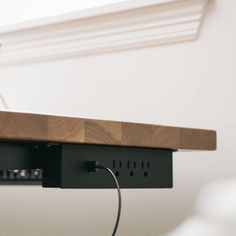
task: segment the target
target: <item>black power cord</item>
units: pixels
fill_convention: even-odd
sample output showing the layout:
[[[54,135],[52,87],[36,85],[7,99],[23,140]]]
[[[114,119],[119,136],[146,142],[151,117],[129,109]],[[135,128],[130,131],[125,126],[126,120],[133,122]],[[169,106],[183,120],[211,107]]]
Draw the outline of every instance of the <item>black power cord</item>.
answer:
[[[95,161],[90,161],[92,162],[88,162],[88,171],[91,172],[95,172],[99,169],[101,169],[107,171],[112,177],[115,183],[118,193],[118,211],[115,225],[113,231],[112,236],[115,236],[116,234],[120,219],[122,203],[121,195],[121,191],[120,188],[119,183],[115,175],[111,169],[107,167],[103,166],[101,166]]]

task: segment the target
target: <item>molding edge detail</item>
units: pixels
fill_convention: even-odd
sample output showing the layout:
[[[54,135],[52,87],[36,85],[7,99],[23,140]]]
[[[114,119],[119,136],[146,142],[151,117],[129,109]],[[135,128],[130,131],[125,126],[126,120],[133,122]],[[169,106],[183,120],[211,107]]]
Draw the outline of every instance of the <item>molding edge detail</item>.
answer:
[[[0,52],[0,66],[4,66],[17,64],[68,58],[118,51],[155,46],[198,39],[201,24],[208,4],[208,0],[137,0],[118,3],[103,7],[96,8],[44,19],[6,27],[0,27],[0,41],[1,45]]]

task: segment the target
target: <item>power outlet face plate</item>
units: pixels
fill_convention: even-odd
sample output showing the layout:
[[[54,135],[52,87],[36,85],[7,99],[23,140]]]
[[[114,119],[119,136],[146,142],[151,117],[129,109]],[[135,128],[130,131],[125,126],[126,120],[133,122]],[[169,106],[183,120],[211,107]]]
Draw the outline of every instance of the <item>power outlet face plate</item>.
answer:
[[[109,167],[116,175],[121,188],[172,188],[173,184],[172,163],[172,156],[173,150],[169,149],[140,148],[132,147],[108,146],[101,145],[66,144],[61,144],[63,145],[47,146],[43,158],[43,187],[79,188],[115,188],[114,182],[105,170],[100,170],[97,172],[88,172],[86,166],[88,161],[98,161],[99,165]]]

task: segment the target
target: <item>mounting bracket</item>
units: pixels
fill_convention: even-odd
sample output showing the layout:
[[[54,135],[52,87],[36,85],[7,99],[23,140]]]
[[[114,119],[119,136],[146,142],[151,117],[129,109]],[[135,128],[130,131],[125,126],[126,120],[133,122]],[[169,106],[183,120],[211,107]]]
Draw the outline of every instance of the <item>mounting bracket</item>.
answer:
[[[0,145],[0,185],[36,185],[41,184],[42,180],[42,153],[43,149],[42,148],[42,144],[36,143],[27,143],[19,142],[15,143],[9,142],[1,142]]]

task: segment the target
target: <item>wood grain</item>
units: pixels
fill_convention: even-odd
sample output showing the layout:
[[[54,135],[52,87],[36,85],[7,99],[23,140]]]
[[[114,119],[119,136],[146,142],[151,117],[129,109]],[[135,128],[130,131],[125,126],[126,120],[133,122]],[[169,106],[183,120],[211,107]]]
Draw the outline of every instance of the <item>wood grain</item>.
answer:
[[[159,148],[185,149],[200,150],[216,150],[216,132],[212,130],[195,129],[147,124],[143,124],[115,121],[111,121],[91,119],[46,115],[14,112],[4,111],[0,111],[0,139],[14,141],[18,140],[27,141],[40,141],[66,143],[82,143],[91,144],[112,145]]]

